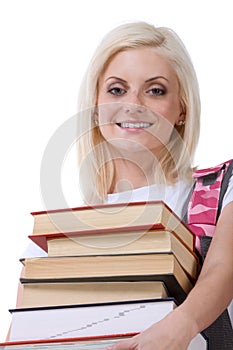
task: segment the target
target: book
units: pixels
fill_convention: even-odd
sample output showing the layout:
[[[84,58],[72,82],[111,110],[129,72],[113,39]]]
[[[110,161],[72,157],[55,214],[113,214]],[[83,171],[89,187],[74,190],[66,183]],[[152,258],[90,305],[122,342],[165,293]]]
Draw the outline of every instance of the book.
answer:
[[[12,315],[12,321],[9,341],[45,339],[68,338],[72,337],[105,336],[115,334],[120,334],[137,333],[147,328],[154,323],[160,320],[164,317],[176,307],[175,298],[169,298],[163,299],[144,300],[97,304],[60,306],[54,307],[26,308],[14,309],[9,310]]]
[[[159,321],[175,308],[176,304],[174,298],[167,298],[165,299],[158,299],[120,303],[113,303],[87,305],[73,305],[69,307],[58,307],[26,309],[14,309],[9,311],[12,313],[12,324],[10,338],[10,343],[26,341],[27,345],[31,340],[35,345],[37,339],[40,343],[37,344],[42,346],[43,340],[47,346],[52,348],[55,343],[58,349],[60,344],[65,349],[69,349],[69,345],[76,345],[75,349],[102,349],[113,342],[138,333],[146,329],[154,323]],[[207,349],[207,343],[205,338],[200,333],[192,341],[188,349],[196,350]],[[64,340],[67,339],[67,344]],[[79,342],[80,347],[77,347]]]
[[[116,255],[90,256],[50,257],[30,258],[20,259],[24,266],[23,273],[21,279],[21,283],[36,282],[84,282],[97,281],[101,282],[114,281],[141,281],[139,280],[163,281],[167,288],[169,294],[175,297],[178,302],[182,302],[193,286],[189,278],[173,254],[165,254],[156,253],[154,254]]]
[[[46,340],[42,339],[38,340],[12,341],[0,343],[0,349],[9,350],[25,350],[23,349],[32,350],[48,350],[46,349],[56,350],[86,350],[90,349],[95,350],[104,350],[107,346],[112,345],[117,342],[124,339],[124,340],[136,334],[128,335],[113,335],[109,336],[89,337],[80,337],[68,338],[52,339]]]
[[[101,336],[97,337],[85,337],[65,338],[45,340],[21,341],[8,342],[0,343],[0,350],[49,350],[47,349],[56,350],[102,350],[107,348],[105,347],[112,345],[117,342],[126,339],[136,334]],[[187,350],[208,350],[208,340],[203,332],[194,337],[188,346]]]
[[[75,304],[82,304],[101,303],[108,302],[147,299],[160,298],[164,298],[168,296],[167,290],[163,282],[157,281],[140,281],[138,282],[106,282],[74,283],[70,282],[66,283],[28,283],[24,284],[22,300],[20,307],[25,308],[48,306],[66,305]]]
[[[98,231],[102,233],[121,229],[130,230],[134,229],[143,230],[156,229],[174,231],[187,246],[194,251],[194,236],[188,228],[168,206],[162,201],[149,201],[147,202],[117,203],[118,204],[104,204],[93,206],[84,206],[78,207],[36,212],[32,212],[34,219],[34,223],[32,235],[42,235],[45,240],[37,240],[41,247],[46,250],[47,246],[46,235],[51,234],[58,234],[77,232],[86,232],[93,233]]]
[[[51,237],[54,235],[48,235],[47,242],[49,256],[67,256],[94,255],[131,254],[154,253],[174,253],[174,254],[181,265],[189,275],[191,278],[196,279],[199,269],[199,261],[195,253],[187,248],[177,236],[174,232],[163,230],[154,230],[144,231],[137,230],[129,232],[121,231],[111,233],[99,233],[80,235],[76,234],[66,235],[62,237]],[[41,238],[40,234],[37,238],[37,240]]]
[[[71,350],[75,349],[80,350],[90,349],[95,350],[102,350],[106,348],[106,346],[111,345],[121,340],[124,340],[136,334],[132,333],[134,334],[120,335],[103,336],[93,337],[77,337],[67,338],[45,339],[34,340],[16,341],[8,341],[0,344],[0,349],[9,350],[25,350],[23,349],[32,350],[45,350],[49,349],[54,350]]]

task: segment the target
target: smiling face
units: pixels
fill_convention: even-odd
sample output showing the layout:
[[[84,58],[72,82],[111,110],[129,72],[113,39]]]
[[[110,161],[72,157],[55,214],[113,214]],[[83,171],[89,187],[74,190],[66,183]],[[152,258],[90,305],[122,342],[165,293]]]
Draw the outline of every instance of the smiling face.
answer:
[[[97,101],[99,112],[99,124],[100,130],[105,140],[110,143],[128,149],[129,147],[136,151],[142,147],[150,150],[155,154],[160,150],[162,146],[167,144],[169,140],[175,124],[182,119],[178,80],[175,73],[168,60],[157,53],[155,49],[151,48],[141,48],[137,49],[130,49],[120,52],[114,56],[101,76],[99,80]]]

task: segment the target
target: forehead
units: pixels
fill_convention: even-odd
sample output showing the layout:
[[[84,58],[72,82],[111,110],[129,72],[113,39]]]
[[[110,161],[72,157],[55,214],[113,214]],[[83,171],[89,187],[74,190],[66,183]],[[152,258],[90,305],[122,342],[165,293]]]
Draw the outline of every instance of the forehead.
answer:
[[[105,77],[114,73],[115,75],[118,74],[130,75],[130,73],[136,75],[143,74],[145,77],[158,74],[163,75],[167,77],[176,78],[176,73],[169,60],[154,48],[148,47],[142,48],[132,48],[121,51],[114,55],[109,61],[101,75]]]

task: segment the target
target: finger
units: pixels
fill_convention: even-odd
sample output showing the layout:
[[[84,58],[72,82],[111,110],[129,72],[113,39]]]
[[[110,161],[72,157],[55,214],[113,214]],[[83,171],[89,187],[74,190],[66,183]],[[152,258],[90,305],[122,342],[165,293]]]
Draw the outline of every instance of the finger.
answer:
[[[106,350],[132,350],[136,349],[133,345],[131,340],[127,340],[125,341],[121,341],[113,345],[106,348]]]

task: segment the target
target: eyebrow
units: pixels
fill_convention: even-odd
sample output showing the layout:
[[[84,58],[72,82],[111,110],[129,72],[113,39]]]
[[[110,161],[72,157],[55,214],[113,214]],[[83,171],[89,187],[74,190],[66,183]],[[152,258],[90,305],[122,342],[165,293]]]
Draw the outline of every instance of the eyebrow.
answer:
[[[157,76],[150,78],[147,80],[146,79],[146,83],[149,82],[159,79],[163,79],[169,82],[169,81],[166,77],[162,76]]]
[[[146,83],[151,82],[155,80],[162,79],[166,80],[168,83],[169,81],[166,77],[162,76],[156,76],[151,78],[150,78],[145,81]],[[119,77],[115,76],[111,76],[109,77],[104,81],[106,82],[111,79],[115,79],[120,81],[124,83],[126,83],[128,82],[123,79]]]
[[[116,76],[111,76],[109,77],[104,81],[106,82],[111,79],[115,79],[125,83],[127,82],[123,79]]]

